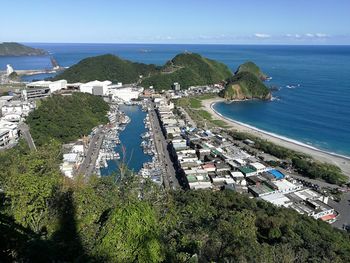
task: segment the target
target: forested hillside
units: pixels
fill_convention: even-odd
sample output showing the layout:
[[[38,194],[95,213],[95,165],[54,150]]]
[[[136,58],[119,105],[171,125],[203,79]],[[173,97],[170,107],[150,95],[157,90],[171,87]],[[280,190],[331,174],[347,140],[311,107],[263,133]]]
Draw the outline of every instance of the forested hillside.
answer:
[[[29,124],[31,133],[36,144],[41,145],[48,143],[51,139],[55,139],[62,143],[66,143],[76,140],[84,135],[87,135],[91,132],[92,128],[100,124],[106,123],[108,119],[106,115],[109,108],[108,104],[100,97],[82,93],[73,93],[72,96],[55,95],[42,101],[38,109],[30,113],[26,121]]]

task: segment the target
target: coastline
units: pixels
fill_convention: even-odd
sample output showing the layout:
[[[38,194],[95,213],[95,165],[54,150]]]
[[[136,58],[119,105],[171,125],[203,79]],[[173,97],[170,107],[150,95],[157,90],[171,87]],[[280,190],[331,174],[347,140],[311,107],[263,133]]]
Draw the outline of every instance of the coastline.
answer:
[[[215,110],[212,106],[216,103],[226,101],[222,98],[213,98],[215,99],[202,100],[202,107],[211,114],[213,118],[218,119],[223,121],[231,128],[236,130],[240,132],[246,132],[254,135],[258,137],[262,138],[289,149],[307,154],[311,156],[316,160],[333,164],[338,166],[346,176],[350,177],[350,157],[345,156],[334,153],[328,152],[292,139],[259,129],[250,125],[236,121],[230,118],[224,116]]]

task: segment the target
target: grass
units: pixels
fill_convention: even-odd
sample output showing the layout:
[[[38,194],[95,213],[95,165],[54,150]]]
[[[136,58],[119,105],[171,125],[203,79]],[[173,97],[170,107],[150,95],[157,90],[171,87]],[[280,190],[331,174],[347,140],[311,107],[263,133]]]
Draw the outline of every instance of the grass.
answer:
[[[190,107],[193,108],[198,109],[202,107],[201,101],[195,98],[189,98]]]
[[[228,128],[228,126],[225,122],[221,120],[213,119],[213,116],[207,111],[202,108],[203,106],[201,102],[201,101],[209,99],[215,98],[218,96],[215,94],[203,94],[203,95],[187,98],[182,98],[178,100],[175,101],[175,104],[185,109],[191,117],[196,123],[200,128],[200,126],[215,127]]]

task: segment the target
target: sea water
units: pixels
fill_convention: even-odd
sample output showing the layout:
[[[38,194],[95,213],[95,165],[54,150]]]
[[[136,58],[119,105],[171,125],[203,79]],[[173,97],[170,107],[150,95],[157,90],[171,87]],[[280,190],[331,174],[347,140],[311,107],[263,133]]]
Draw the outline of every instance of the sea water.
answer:
[[[254,61],[272,80],[266,84],[279,89],[273,95],[275,100],[267,102],[256,101],[226,104],[222,103],[215,105],[215,109],[225,116],[273,133],[291,138],[324,150],[350,156],[350,46],[294,46],[262,45],[258,46],[250,45],[167,45],[145,44],[29,44],[28,45],[49,51],[55,58],[61,66],[70,66],[87,57],[110,53],[132,61],[161,65],[178,53],[187,51],[200,53],[204,56],[223,62],[234,72],[241,63],[248,61]],[[12,64],[15,69],[35,69],[48,68],[50,64],[50,57],[18,57],[14,58],[4,57],[0,58],[0,69],[5,69],[6,64]]]

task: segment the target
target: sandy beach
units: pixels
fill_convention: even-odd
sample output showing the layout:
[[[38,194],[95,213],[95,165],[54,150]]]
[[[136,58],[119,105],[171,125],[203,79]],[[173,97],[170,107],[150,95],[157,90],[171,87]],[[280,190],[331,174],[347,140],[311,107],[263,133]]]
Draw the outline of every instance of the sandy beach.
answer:
[[[202,103],[203,107],[215,118],[223,121],[231,128],[241,132],[247,132],[252,134],[256,136],[267,140],[284,147],[307,154],[311,156],[316,160],[329,163],[336,165],[341,168],[344,174],[350,177],[350,158],[345,156],[329,153],[313,147],[291,139],[280,136],[264,131],[258,129],[254,127],[238,122],[223,116],[219,113],[215,111],[212,107],[214,103],[225,101],[224,99],[220,98],[215,98],[213,99],[203,100]]]

